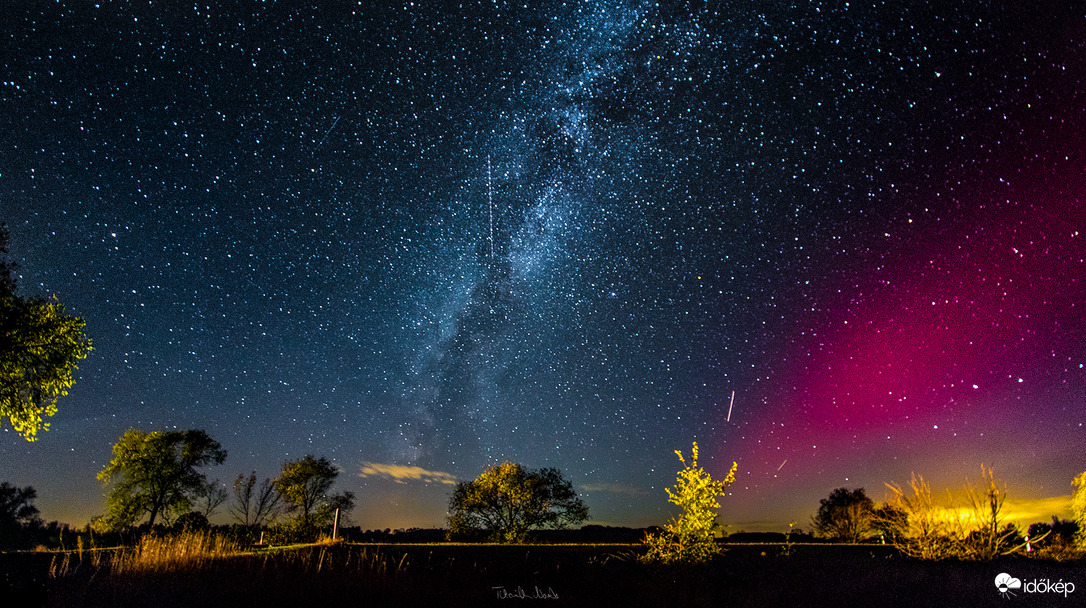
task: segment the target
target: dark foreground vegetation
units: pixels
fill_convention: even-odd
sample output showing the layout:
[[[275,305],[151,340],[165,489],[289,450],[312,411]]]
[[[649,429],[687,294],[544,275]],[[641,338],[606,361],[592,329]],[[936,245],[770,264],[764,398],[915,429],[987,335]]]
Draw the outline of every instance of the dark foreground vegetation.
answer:
[[[1008,606],[993,581],[1003,571],[1026,582],[1034,579],[1075,584],[1072,594],[1016,592],[1015,606],[1078,606],[1086,595],[1085,563],[1006,557],[993,562],[923,561],[903,556],[889,546],[869,545],[760,544],[730,545],[723,555],[700,566],[656,566],[639,563],[635,557],[645,549],[636,545],[573,545],[339,544],[301,546],[240,553],[227,546],[203,551],[174,551],[173,558],[138,558],[129,550],[56,553],[38,552],[0,554],[1,594],[10,606],[121,606],[166,608],[176,606],[446,606],[507,604],[528,601],[532,604],[578,606]]]

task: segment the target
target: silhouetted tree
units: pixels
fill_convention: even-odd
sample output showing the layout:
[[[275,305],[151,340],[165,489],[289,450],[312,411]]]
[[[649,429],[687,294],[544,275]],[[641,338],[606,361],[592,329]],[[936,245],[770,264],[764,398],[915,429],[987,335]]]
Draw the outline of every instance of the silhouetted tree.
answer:
[[[1054,515],[1051,519],[1051,523],[1041,522],[1031,524],[1028,529],[1028,535],[1031,539],[1039,537],[1049,532],[1054,536],[1058,536],[1068,543],[1073,542],[1079,530],[1079,525],[1073,521],[1065,519],[1062,520],[1058,517]]]
[[[195,530],[205,530],[209,528],[210,524],[206,516],[202,513],[198,511],[189,511],[179,516],[172,526],[173,530],[178,532],[186,530],[194,531]]]
[[[670,502],[680,506],[684,510],[681,515],[671,520],[659,533],[646,535],[645,542],[650,548],[642,560],[649,562],[678,563],[696,563],[705,562],[721,552],[714,535],[719,527],[715,510],[720,508],[716,497],[724,495],[726,487],[734,482],[737,465],[735,461],[725,480],[713,480],[710,474],[698,465],[698,444],[693,442],[691,463],[687,464],[681,452],[676,450],[676,454],[685,467],[678,472],[675,490],[666,489]]]
[[[851,542],[859,542],[871,534],[874,523],[874,502],[867,497],[863,488],[851,490],[844,488],[834,489],[828,498],[820,500],[820,507],[816,515],[812,520],[812,527],[823,536]]]
[[[1078,534],[1079,526],[1074,521],[1066,520],[1061,520],[1056,516],[1052,516],[1051,523],[1039,522],[1030,525],[1027,532],[1029,541],[1032,545],[1033,556],[1041,558],[1061,561],[1080,558],[1081,554],[1076,548],[1075,539]]]
[[[57,412],[56,402],[74,384],[73,373],[77,368],[76,362],[86,357],[91,348],[91,342],[83,333],[85,322],[80,318],[66,314],[60,302],[36,298],[25,299],[15,294],[16,282],[12,273],[14,265],[7,261],[7,230],[0,224],[0,424],[6,417],[17,432],[29,441],[34,441],[39,430],[48,430],[49,424],[44,420]]]
[[[22,540],[27,534],[30,528],[39,528],[42,524],[38,509],[32,504],[36,497],[36,491],[31,485],[21,489],[4,481],[0,486],[0,547],[13,547],[22,544]]]
[[[206,476],[196,469],[211,464],[221,464],[228,453],[202,430],[144,432],[137,429],[128,429],[113,447],[113,459],[98,475],[99,479],[112,486],[107,496],[108,515],[105,522],[113,529],[123,528],[137,523],[145,515],[149,516],[148,525],[154,525],[158,517],[168,520],[189,511],[193,500],[207,485]]]
[[[341,518],[354,506],[354,494],[348,491],[338,494],[330,494],[329,492],[339,473],[339,469],[324,457],[318,459],[310,454],[301,459],[284,463],[280,476],[274,482],[275,487],[283,501],[287,512],[296,514],[296,523],[301,528],[300,532],[308,534],[323,526],[330,525],[337,509],[341,510]]]
[[[272,522],[278,514],[281,507],[281,499],[273,481],[267,478],[257,487],[257,478],[254,470],[248,478],[240,473],[233,485],[235,504],[230,507],[231,513],[240,524],[247,527],[258,527]]]
[[[559,470],[554,468],[529,470],[516,463],[506,462],[488,467],[475,480],[458,482],[450,498],[449,538],[469,537],[484,531],[493,540],[501,542],[524,542],[531,531],[545,529],[562,529],[582,522],[589,517],[587,507],[574,491],[571,483],[563,478]]]
[[[883,504],[874,508],[872,512],[872,530],[881,535],[885,542],[896,543],[904,539],[908,529],[908,514],[902,509],[890,504]]]

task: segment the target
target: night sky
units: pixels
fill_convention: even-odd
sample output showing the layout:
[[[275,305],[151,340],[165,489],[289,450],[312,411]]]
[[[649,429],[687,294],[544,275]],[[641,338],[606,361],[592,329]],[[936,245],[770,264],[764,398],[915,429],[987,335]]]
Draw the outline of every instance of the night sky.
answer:
[[[661,525],[671,512],[664,492],[696,439],[709,472],[723,477],[734,459],[740,468],[720,515],[735,530],[803,528],[832,488],[862,486],[877,500],[916,471],[942,490],[992,466],[1027,523],[1063,513],[1072,477],[1086,469],[1086,14],[1071,3],[929,3],[641,2],[320,3],[64,2],[15,0],[0,25],[0,219],[7,223],[23,296],[53,296],[85,320],[94,348],[46,433],[28,444],[5,421],[0,439],[0,480],[36,487],[43,517],[81,525],[106,509],[98,473],[124,429],[204,429],[230,452],[225,464],[208,472],[228,484],[240,473],[275,476],[284,460],[323,454],[343,469],[336,487],[357,494],[354,523],[365,528],[442,526],[452,483],[501,460],[561,468],[601,525]]]

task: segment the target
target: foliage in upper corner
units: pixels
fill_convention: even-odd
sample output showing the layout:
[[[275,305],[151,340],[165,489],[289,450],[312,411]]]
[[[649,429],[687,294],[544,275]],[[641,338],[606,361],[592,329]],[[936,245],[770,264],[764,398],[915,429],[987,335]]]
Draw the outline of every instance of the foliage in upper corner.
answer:
[[[675,452],[685,467],[678,472],[675,489],[666,489],[670,501],[683,509],[682,515],[674,518],[658,534],[649,534],[644,541],[650,550],[641,558],[644,562],[674,563],[703,563],[722,552],[716,541],[716,531],[720,527],[715,510],[721,507],[716,498],[725,494],[725,488],[734,482],[737,466],[735,462],[724,480],[714,480],[709,473],[698,465],[698,445],[694,441],[692,451],[692,461],[688,464],[679,449]]]
[[[74,384],[73,373],[77,368],[76,362],[85,358],[91,349],[91,342],[83,333],[85,322],[80,318],[66,314],[63,305],[54,299],[22,298],[15,294],[16,281],[12,275],[13,265],[6,261],[7,245],[7,230],[0,224],[0,421],[7,418],[17,432],[29,441],[36,441],[38,431],[49,429],[46,419],[57,412],[56,402]]]
[[[529,470],[516,463],[506,462],[489,467],[474,480],[457,483],[450,500],[449,539],[466,539],[487,535],[490,541],[513,543],[527,541],[531,531],[546,528],[558,529],[581,523],[588,518],[588,509],[575,492],[570,482],[564,479],[558,469],[549,468]]]

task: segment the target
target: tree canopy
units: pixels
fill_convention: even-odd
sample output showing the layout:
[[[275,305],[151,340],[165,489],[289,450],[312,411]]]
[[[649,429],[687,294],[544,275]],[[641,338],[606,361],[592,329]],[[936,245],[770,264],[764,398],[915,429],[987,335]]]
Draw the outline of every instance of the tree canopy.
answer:
[[[571,483],[563,478],[559,470],[554,468],[530,470],[511,462],[505,462],[488,468],[473,481],[458,482],[450,499],[450,537],[466,536],[485,531],[492,540],[504,542],[523,542],[532,530],[550,528],[559,529],[580,523],[589,517],[587,507],[574,491]]]
[[[340,471],[326,457],[316,458],[310,454],[299,460],[286,462],[279,477],[274,482],[275,487],[283,501],[286,512],[295,514],[297,524],[303,531],[308,533],[318,527],[331,524],[336,510],[349,511],[354,505],[354,494],[348,491],[338,494],[330,494],[330,490]]]
[[[66,314],[63,305],[54,299],[22,298],[15,293],[16,282],[12,274],[13,265],[7,262],[7,231],[0,225],[0,423],[6,417],[17,432],[29,441],[36,440],[38,431],[49,429],[47,418],[55,414],[57,401],[74,384],[73,373],[77,368],[76,362],[86,357],[91,349],[91,342],[83,333],[85,322],[80,318]]]
[[[189,511],[195,498],[206,491],[208,483],[205,475],[196,469],[211,464],[222,464],[228,454],[218,442],[213,440],[203,430],[145,432],[137,429],[128,429],[113,447],[113,460],[97,475],[100,480],[113,486],[107,495],[108,514],[105,520],[111,528],[122,528],[139,522],[145,515],[149,516],[148,525],[154,525],[159,516],[168,521]]]
[[[666,489],[670,502],[683,508],[682,514],[669,522],[660,533],[647,536],[645,542],[650,547],[642,561],[670,563],[698,563],[706,561],[721,552],[715,540],[716,530],[720,527],[715,509],[721,508],[716,497],[724,495],[726,487],[734,482],[737,465],[735,461],[724,480],[715,480],[698,463],[699,447],[694,441],[692,449],[692,461],[687,463],[680,450],[674,451],[685,466],[678,473],[674,490]]]

